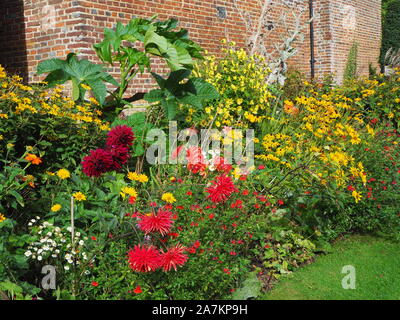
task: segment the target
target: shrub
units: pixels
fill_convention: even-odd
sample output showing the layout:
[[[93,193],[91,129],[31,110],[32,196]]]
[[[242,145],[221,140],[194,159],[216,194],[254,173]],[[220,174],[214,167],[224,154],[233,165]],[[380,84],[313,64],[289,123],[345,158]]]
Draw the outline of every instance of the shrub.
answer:
[[[399,87],[398,84],[400,80],[400,72],[396,71],[392,77],[388,78],[382,76],[378,76],[371,80],[367,79],[363,79],[348,81],[345,85],[335,88],[332,93],[338,102],[346,104],[354,104],[360,113],[362,113],[364,118],[368,120],[376,119],[376,120],[380,119],[391,122],[394,126],[398,127],[400,123],[400,103]]]
[[[203,78],[214,86],[220,94],[220,98],[212,100],[205,105],[204,109],[198,110],[188,107],[183,106],[183,111],[187,113],[186,120],[189,124],[202,127],[207,127],[220,128],[224,126],[239,128],[253,128],[265,118],[268,111],[271,107],[272,95],[265,80],[268,75],[266,63],[262,57],[254,56],[249,56],[244,49],[235,50],[233,47],[234,43],[230,43],[231,47],[223,49],[224,57],[218,59],[214,56],[210,56],[206,57],[204,63],[198,64],[194,71],[195,75]]]
[[[344,72],[343,78],[345,81],[355,79],[357,75],[357,68],[358,48],[358,43],[353,43],[350,49],[347,59],[346,66]]]
[[[81,153],[83,149],[90,148],[96,145],[104,131],[109,125],[98,118],[101,112],[97,110],[97,106],[90,103],[77,105],[69,99],[62,96],[62,88],[58,87],[53,90],[49,91],[37,86],[28,86],[23,84],[21,77],[8,75],[0,65],[0,152],[2,156],[0,160],[0,212],[7,219],[1,224],[2,234],[1,259],[4,263],[0,269],[0,278],[14,280],[26,272],[28,265],[21,249],[30,237],[26,233],[26,221],[35,216],[44,216],[43,208],[50,208],[53,200],[44,191],[43,187],[51,176],[57,177],[57,173],[65,179],[69,174],[69,170],[74,171],[81,160]],[[26,283],[17,283],[26,289]]]
[[[400,3],[398,0],[388,2],[386,5],[385,15],[383,18],[383,22],[382,26],[383,30],[382,39],[380,61],[382,68],[384,65],[384,59],[386,54],[390,48],[396,49],[400,48]]]

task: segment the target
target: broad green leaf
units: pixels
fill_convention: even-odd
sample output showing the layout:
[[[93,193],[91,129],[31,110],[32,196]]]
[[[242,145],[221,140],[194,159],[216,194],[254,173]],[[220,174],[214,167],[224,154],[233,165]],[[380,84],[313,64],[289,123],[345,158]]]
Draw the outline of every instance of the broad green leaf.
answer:
[[[40,74],[51,72],[59,69],[63,69],[66,64],[66,61],[60,59],[54,58],[52,59],[50,59],[42,61],[38,64],[37,69],[37,73]]]
[[[100,79],[99,78],[95,79],[89,79],[91,78],[87,79],[86,78],[86,83],[91,87],[93,94],[97,100],[101,105],[104,103],[107,93],[107,89],[105,83]]]
[[[144,99],[145,100],[151,103],[158,102],[164,98],[164,94],[163,90],[159,89],[155,89],[145,94]]]
[[[80,96],[80,92],[79,83],[77,79],[75,78],[73,78],[71,79],[72,83],[72,96],[74,101],[78,100]]]
[[[262,286],[258,278],[257,277],[256,273],[251,273],[248,277],[243,283],[241,288],[235,291],[231,298],[234,300],[247,300],[251,298],[257,298],[259,295],[261,291]]]

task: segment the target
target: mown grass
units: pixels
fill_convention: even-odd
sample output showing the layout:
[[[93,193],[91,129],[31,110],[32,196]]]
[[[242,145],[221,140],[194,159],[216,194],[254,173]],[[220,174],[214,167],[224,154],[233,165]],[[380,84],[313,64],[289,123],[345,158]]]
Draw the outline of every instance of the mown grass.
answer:
[[[271,300],[396,300],[400,300],[400,243],[395,243],[384,239],[371,236],[349,236],[339,241],[333,246],[332,253],[318,257],[315,262],[300,269],[287,276],[282,277],[275,287],[261,298]],[[342,272],[342,268],[347,265],[354,265],[356,272],[356,289],[342,289],[342,279],[347,275]]]

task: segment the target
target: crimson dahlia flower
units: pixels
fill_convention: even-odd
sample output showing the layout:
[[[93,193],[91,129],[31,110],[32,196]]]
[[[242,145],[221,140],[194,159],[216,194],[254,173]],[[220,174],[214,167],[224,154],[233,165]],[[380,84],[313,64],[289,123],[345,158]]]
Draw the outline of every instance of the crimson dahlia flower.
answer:
[[[140,247],[140,245],[136,245],[134,248],[128,251],[128,260],[130,267],[133,271],[144,272],[149,272],[154,271],[160,267],[161,260],[161,256],[158,250],[153,246],[146,246]]]
[[[117,146],[109,148],[109,151],[112,157],[113,162],[112,165],[113,169],[116,170],[121,169],[121,167],[127,163],[129,156],[129,151],[127,147],[123,146]]]
[[[106,145],[109,147],[115,147],[120,146],[127,147],[132,145],[135,138],[133,133],[132,128],[129,127],[125,125],[120,125],[111,129],[107,135]]]
[[[177,270],[177,266],[183,266],[187,260],[189,258],[182,252],[184,252],[186,248],[179,244],[174,247],[168,249],[164,254],[164,251],[161,255],[161,267],[162,267],[164,271],[170,271],[172,267],[175,271]]]
[[[170,230],[173,223],[172,219],[172,215],[170,211],[165,211],[160,208],[156,214],[152,213],[149,215],[144,215],[140,218],[140,222],[138,224],[140,229],[147,234],[153,232],[158,232],[162,235],[167,234]]]
[[[216,179],[211,181],[212,185],[210,187],[206,188],[206,192],[209,193],[208,198],[214,203],[220,203],[225,201],[229,198],[232,193],[236,191],[235,185],[234,184],[231,178],[225,175],[222,175],[215,178]]]
[[[87,176],[92,177],[99,177],[104,173],[109,171],[113,169],[113,158],[111,154],[108,150],[100,149],[91,150],[89,155],[83,158],[82,165],[83,171]]]

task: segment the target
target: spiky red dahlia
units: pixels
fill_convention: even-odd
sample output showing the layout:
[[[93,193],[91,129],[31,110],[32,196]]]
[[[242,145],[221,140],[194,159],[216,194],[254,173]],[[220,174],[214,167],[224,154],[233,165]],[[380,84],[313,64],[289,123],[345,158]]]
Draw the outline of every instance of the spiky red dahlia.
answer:
[[[133,133],[132,128],[129,127],[125,125],[119,125],[111,129],[107,135],[106,145],[109,147],[114,147],[119,146],[128,147],[132,145],[135,138]]]
[[[206,188],[206,192],[209,193],[208,197],[212,202],[216,203],[220,203],[225,201],[229,198],[232,193],[236,191],[236,189],[232,179],[224,174],[215,178],[215,180],[212,180],[211,183],[212,185],[210,187]]]
[[[149,272],[154,271],[160,267],[161,260],[161,256],[158,250],[153,246],[144,246],[140,247],[140,245],[136,245],[133,249],[128,250],[128,260],[130,267],[133,271],[144,272]]]
[[[83,171],[87,176],[92,177],[99,177],[104,173],[113,169],[113,160],[112,156],[108,150],[100,149],[95,150],[91,150],[89,155],[83,158],[82,165]]]
[[[161,266],[164,271],[170,271],[172,267],[175,271],[177,270],[177,266],[183,266],[187,260],[189,258],[183,253],[186,249],[186,248],[179,244],[174,247],[168,249],[165,253],[163,251],[161,254]]]
[[[172,218],[172,214],[170,211],[166,211],[159,208],[157,214],[152,213],[149,215],[143,215],[140,219],[138,224],[140,229],[147,234],[153,232],[158,232],[162,235],[167,234],[170,230],[173,223]]]

